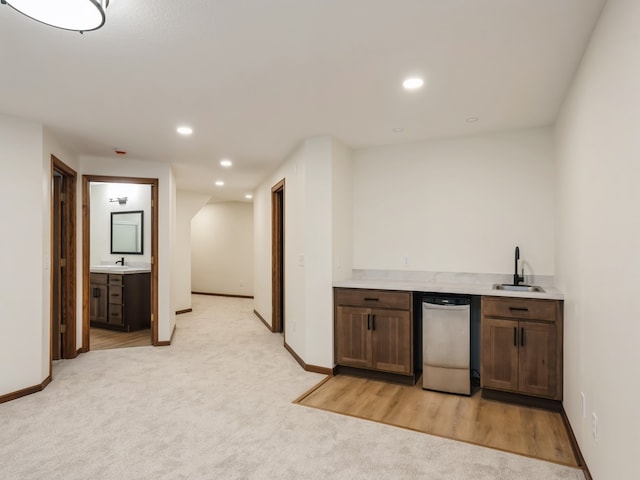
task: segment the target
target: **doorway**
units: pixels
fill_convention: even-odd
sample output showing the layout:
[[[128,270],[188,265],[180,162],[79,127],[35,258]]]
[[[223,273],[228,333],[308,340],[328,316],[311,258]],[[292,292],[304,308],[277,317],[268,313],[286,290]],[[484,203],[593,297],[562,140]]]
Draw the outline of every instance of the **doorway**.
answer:
[[[98,349],[141,345],[158,345],[158,208],[158,179],[83,175],[83,229],[82,233],[83,253],[83,351],[90,351],[92,342],[92,324],[95,324],[96,316],[109,315],[109,320],[104,319],[105,329],[100,328],[99,342],[95,342]],[[115,215],[101,204],[119,205],[128,222],[133,215],[140,218],[140,245],[147,245],[144,249],[129,255],[118,253],[117,258],[126,258],[127,269],[124,260],[102,262],[106,273],[92,274],[92,264],[97,262],[91,253],[92,245],[91,205],[91,188],[102,184],[120,191],[128,188],[147,192],[135,201],[143,202],[147,213],[141,213],[132,198],[118,194],[112,195],[105,189],[105,198],[93,206],[106,215],[107,219],[94,226],[104,232],[107,249],[103,255],[101,251],[95,252],[110,258],[116,252],[122,252],[121,246],[114,249],[114,229]],[[120,224],[124,217],[118,215],[118,230],[130,230],[132,225]],[[119,266],[123,269],[110,271],[107,267]],[[139,330],[147,330],[141,340]],[[132,312],[133,307],[135,312],[130,319],[125,318]],[[101,305],[102,312],[96,310],[96,305]],[[138,332],[128,336],[129,330]],[[117,300],[111,298],[112,292]],[[149,189],[140,189],[146,185]]]
[[[52,361],[56,360],[73,358],[77,357],[76,340],[76,198],[77,173],[53,155],[51,161],[52,195],[51,200],[51,288],[50,305],[51,319],[50,342],[50,376],[52,372]]]
[[[284,212],[285,180],[283,179],[272,187],[271,193],[272,219],[272,331],[284,334],[285,330],[284,300]]]

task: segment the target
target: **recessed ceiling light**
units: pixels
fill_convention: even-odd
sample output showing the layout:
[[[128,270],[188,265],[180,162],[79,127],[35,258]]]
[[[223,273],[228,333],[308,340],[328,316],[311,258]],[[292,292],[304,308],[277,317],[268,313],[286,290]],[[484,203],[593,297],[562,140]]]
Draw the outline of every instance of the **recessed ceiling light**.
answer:
[[[406,79],[405,79],[403,83],[403,87],[407,90],[415,90],[420,88],[424,85],[424,81],[422,78],[416,77],[411,77]]]
[[[232,165],[232,161],[228,159],[223,159],[220,161],[220,165],[224,167],[231,167]]]
[[[180,126],[176,128],[177,133],[178,133],[182,135],[190,135],[193,133],[193,129],[191,127],[187,126]]]
[[[252,199],[253,197],[253,195],[251,194],[246,194],[245,197],[247,199]]]
[[[391,130],[395,133],[399,133],[404,132],[404,128],[400,127],[396,127],[398,128],[394,128]]]
[[[473,123],[478,121],[480,119],[477,117],[468,117],[467,119],[466,117],[466,122],[469,123]]]
[[[225,182],[224,184],[224,181],[219,180],[215,182],[215,185],[218,186],[224,186]]]

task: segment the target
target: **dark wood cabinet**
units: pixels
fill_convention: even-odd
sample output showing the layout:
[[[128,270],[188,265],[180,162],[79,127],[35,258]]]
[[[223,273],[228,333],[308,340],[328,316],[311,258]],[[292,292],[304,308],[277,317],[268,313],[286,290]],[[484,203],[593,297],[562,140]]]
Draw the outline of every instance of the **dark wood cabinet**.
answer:
[[[482,297],[481,349],[481,381],[483,389],[492,389],[558,400],[562,400],[562,301],[499,297]]]
[[[414,340],[412,306],[412,292],[350,289],[339,288],[334,290],[335,318],[334,327],[335,361],[338,366],[348,367],[408,376],[414,376]]]
[[[150,297],[150,272],[128,274],[90,273],[91,286],[90,321],[92,327],[106,328],[124,331],[131,331],[149,328],[151,312]]]

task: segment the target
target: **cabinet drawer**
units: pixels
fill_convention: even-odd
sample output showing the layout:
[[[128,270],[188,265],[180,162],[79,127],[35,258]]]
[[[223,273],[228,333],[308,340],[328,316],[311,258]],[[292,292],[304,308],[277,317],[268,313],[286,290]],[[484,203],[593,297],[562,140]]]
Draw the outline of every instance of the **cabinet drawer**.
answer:
[[[123,284],[123,279],[124,275],[118,274],[109,274],[109,285],[118,285],[122,286]]]
[[[556,321],[557,317],[557,301],[553,300],[547,300],[499,297],[483,297],[482,302],[482,316],[511,318],[518,319],[530,319],[552,321]]]
[[[363,306],[377,308],[385,308],[407,310],[411,310],[411,292],[406,292],[379,290],[355,289],[335,289],[335,305],[342,305]]]
[[[109,305],[108,318],[108,324],[123,325],[123,316],[122,305],[111,304]]]
[[[90,273],[90,283],[93,284],[101,284],[106,285],[108,282],[108,274],[104,273]]]
[[[109,285],[108,292],[108,300],[109,304],[122,304],[123,296],[123,291],[122,287]]]

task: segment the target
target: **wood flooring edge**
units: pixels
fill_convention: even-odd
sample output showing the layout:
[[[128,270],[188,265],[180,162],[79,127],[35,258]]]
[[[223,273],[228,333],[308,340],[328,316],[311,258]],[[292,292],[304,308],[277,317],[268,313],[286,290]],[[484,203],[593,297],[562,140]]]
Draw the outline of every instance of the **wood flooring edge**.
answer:
[[[301,402],[314,392],[317,390],[332,378],[334,378],[330,375],[329,375],[318,383],[306,391],[301,395],[291,402],[295,404],[300,404],[309,407],[309,405],[305,405],[301,403]]]

